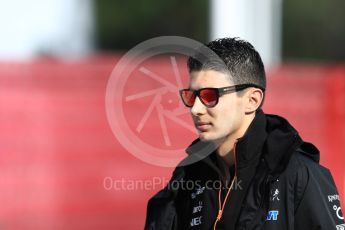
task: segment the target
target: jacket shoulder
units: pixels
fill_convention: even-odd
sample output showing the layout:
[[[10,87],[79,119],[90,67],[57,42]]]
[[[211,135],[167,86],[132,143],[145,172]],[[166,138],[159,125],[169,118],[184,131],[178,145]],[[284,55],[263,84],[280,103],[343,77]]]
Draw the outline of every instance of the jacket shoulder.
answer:
[[[321,176],[326,178],[330,180],[334,183],[330,170],[324,166],[319,163],[319,155],[316,156],[311,153],[306,152],[306,151],[301,149],[297,149],[296,152],[295,157],[297,162],[300,169],[298,170],[307,170],[309,176],[315,176],[313,177]]]
[[[306,149],[298,148],[291,157],[285,171],[286,183],[293,186],[294,196],[294,207],[295,211],[298,209],[302,200],[305,196],[309,196],[318,190],[313,191],[311,188],[315,188],[316,189],[322,186],[324,191],[330,194],[336,193],[336,189],[335,184],[333,178],[329,169],[319,164],[319,159],[318,155],[314,157],[312,152],[306,152]]]
[[[294,166],[296,178],[295,183],[296,184],[295,191],[296,194],[295,199],[295,227],[298,229],[312,229],[316,228],[323,229],[335,228],[344,223],[340,212],[340,202],[338,192],[331,173],[329,169],[319,164],[318,160],[310,156],[310,153],[301,150],[297,150],[295,156],[292,158]]]

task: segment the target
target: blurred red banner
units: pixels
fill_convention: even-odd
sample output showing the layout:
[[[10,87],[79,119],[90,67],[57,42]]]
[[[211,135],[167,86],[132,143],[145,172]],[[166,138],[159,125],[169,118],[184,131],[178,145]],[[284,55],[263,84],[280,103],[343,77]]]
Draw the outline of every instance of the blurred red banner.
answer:
[[[0,229],[142,229],[144,225],[147,200],[169,180],[173,168],[166,168],[148,164],[137,158],[135,154],[129,152],[130,146],[126,146],[114,136],[106,115],[105,97],[108,80],[120,56],[116,55],[91,58],[80,61],[67,62],[42,59],[26,63],[4,62],[0,63],[0,217]],[[264,111],[285,117],[300,133],[304,140],[315,144],[321,150],[321,163],[331,171],[338,187],[343,206],[345,201],[345,175],[344,170],[345,154],[345,64],[313,65],[285,64],[268,70],[268,85]],[[146,113],[153,99],[149,92],[158,88],[160,84],[176,84],[176,79],[172,78],[174,71],[164,56],[142,64],[131,76],[122,90],[125,95],[122,105],[128,128],[148,145],[165,150],[179,150],[183,158],[183,150],[197,135],[188,128],[192,126],[187,110],[177,110],[180,104],[177,92],[168,92],[159,98],[164,117],[157,113]],[[182,84],[186,84],[188,77],[185,68],[184,60],[180,58],[176,62],[181,72]],[[143,96],[142,101],[133,101],[139,95]],[[179,117],[168,116],[179,113]],[[118,123],[119,128],[125,125]]]

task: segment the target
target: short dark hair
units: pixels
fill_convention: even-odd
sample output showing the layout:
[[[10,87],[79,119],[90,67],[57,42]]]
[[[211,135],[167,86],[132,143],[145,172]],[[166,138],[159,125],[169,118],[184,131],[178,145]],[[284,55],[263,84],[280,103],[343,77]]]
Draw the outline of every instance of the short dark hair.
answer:
[[[266,87],[266,77],[263,63],[259,54],[249,42],[236,38],[221,38],[210,42],[204,47],[197,50],[196,54],[188,58],[187,64],[189,72],[205,70],[213,70],[230,74],[234,84],[244,84],[249,83],[257,85],[264,90]],[[203,59],[201,53],[206,53],[201,50],[204,49],[210,49],[218,56],[216,59],[212,58]],[[220,60],[225,63],[220,63],[219,60]]]

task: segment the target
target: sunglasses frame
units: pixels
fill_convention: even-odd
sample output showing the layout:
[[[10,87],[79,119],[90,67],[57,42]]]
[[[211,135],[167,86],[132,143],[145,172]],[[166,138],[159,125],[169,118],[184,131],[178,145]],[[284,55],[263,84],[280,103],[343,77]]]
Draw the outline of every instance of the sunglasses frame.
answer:
[[[184,100],[182,95],[184,91],[191,91],[195,97],[196,98],[197,96],[202,103],[202,104],[209,108],[215,107],[218,103],[219,101],[219,97],[225,94],[236,92],[243,90],[250,87],[253,87],[261,89],[262,91],[266,91],[262,87],[258,86],[255,84],[240,84],[236,85],[219,88],[210,88],[212,87],[197,89],[199,90],[192,90],[188,88],[186,89],[180,89],[179,92],[181,99],[185,106],[190,108],[194,106],[195,100],[192,106],[186,104]],[[213,105],[207,105],[200,96],[200,91],[202,91],[203,90],[214,90],[216,94],[216,103]]]

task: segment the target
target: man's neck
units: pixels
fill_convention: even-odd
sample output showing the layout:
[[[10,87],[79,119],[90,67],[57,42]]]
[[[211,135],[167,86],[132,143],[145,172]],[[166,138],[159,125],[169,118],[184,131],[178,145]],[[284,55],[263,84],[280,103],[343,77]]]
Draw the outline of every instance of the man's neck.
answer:
[[[233,137],[232,139],[228,138],[230,139],[225,139],[219,146],[217,149],[217,154],[225,161],[228,166],[230,166],[234,165],[235,161],[234,150],[234,145],[236,141]]]

